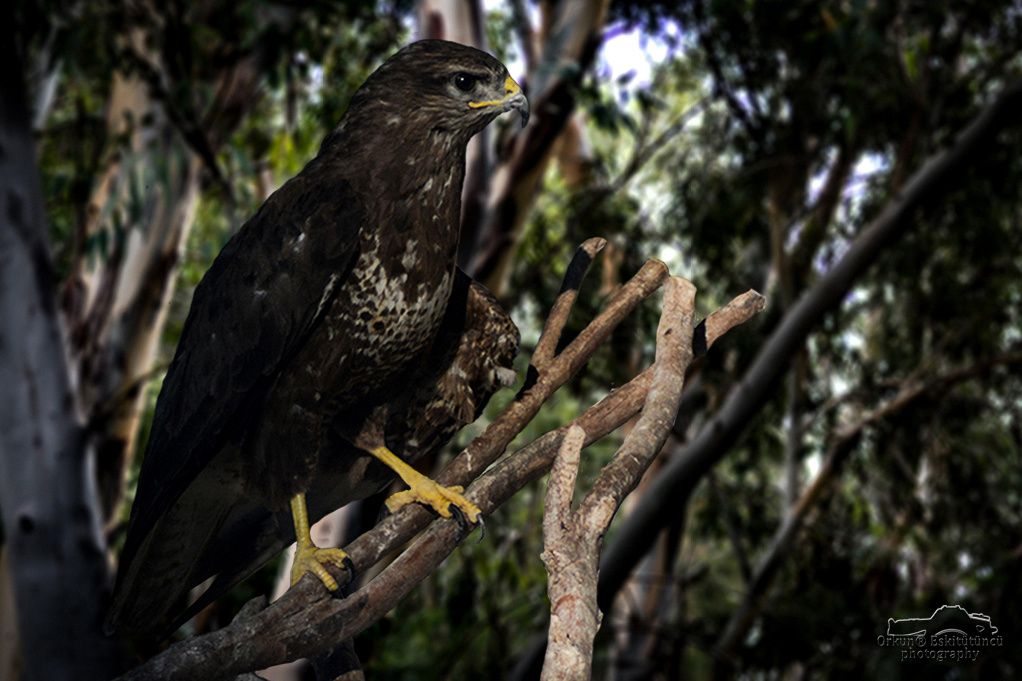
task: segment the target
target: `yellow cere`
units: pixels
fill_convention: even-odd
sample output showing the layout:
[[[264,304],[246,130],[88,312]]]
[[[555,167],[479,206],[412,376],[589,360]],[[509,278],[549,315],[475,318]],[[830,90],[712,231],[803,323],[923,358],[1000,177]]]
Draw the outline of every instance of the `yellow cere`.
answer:
[[[500,105],[509,98],[517,94],[521,89],[519,85],[509,76],[505,79],[505,96],[503,99],[495,100],[490,100],[478,102],[469,102],[468,105],[473,108],[479,108],[487,106]]]

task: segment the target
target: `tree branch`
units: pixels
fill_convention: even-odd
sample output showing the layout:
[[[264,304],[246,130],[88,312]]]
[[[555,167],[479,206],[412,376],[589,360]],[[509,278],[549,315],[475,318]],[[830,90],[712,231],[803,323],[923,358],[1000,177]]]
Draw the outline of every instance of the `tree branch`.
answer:
[[[490,472],[501,486],[499,495],[509,498],[522,485],[539,478],[549,469],[564,433],[573,425],[580,426],[585,434],[585,446],[589,445],[620,427],[639,413],[647,399],[654,372],[653,368],[648,368],[620,388],[612,392],[572,422],[546,434],[518,452],[502,461]],[[693,329],[691,345],[694,357],[700,357],[728,330],[746,321],[765,307],[765,297],[750,289],[710,315]],[[546,644],[546,637],[541,637],[530,646],[511,678],[531,678],[538,675]],[[498,492],[491,492],[491,496],[496,496]]]
[[[541,557],[549,573],[548,589],[551,603],[551,620],[548,645],[542,677],[543,681],[566,680],[586,681],[591,677],[592,645],[601,617],[596,601],[599,553],[603,537],[623,499],[635,487],[669,435],[680,400],[686,370],[693,357],[692,346],[695,287],[685,280],[673,277],[667,283],[651,384],[640,419],[573,514],[570,507],[580,451],[586,432],[576,424],[568,429],[553,465],[547,499],[547,516],[544,520],[544,550]]]
[[[595,537],[584,536],[586,528],[580,518],[570,510],[581,450],[585,439],[585,430],[573,424],[564,436],[550,473],[543,524],[543,550],[541,558],[548,572],[548,591],[551,604],[551,619],[547,652],[541,681],[560,679],[590,679],[592,643],[602,616],[595,605],[595,589],[591,599],[586,597],[589,591],[586,587],[590,580],[595,588]]]
[[[124,679],[218,678],[313,655],[361,631],[379,619],[447,557],[461,540],[456,522],[433,522],[434,516],[421,507],[409,505],[345,548],[357,569],[364,571],[429,526],[417,542],[370,583],[344,600],[331,598],[314,579],[304,578],[270,608],[215,632],[181,641],[126,675]],[[611,300],[603,311],[557,356],[530,366],[524,388],[506,410],[437,478],[441,485],[466,484],[489,467],[557,389],[579,370],[623,318],[643,300],[660,287],[669,274],[660,261],[649,261]],[[543,471],[513,466],[496,466],[465,493],[487,515]],[[559,335],[567,316],[566,308],[575,297],[581,275],[600,245],[599,239],[584,243],[568,271],[559,301],[555,306],[559,320],[547,325],[543,336]],[[335,574],[340,584],[348,583],[350,575],[339,571]],[[553,343],[541,337],[540,344]]]
[[[597,253],[606,246],[607,240],[600,238],[592,238],[583,243],[576,252],[565,274],[560,293],[553,306],[544,326],[543,331],[532,356],[532,363],[541,365],[549,363],[552,359],[562,331],[577,297],[582,278]]]

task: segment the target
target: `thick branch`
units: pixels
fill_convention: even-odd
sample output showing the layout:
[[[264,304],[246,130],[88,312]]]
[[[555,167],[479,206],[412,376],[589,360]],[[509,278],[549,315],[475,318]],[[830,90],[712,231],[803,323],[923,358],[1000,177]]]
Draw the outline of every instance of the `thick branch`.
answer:
[[[601,620],[596,603],[598,563],[602,539],[623,499],[635,487],[669,435],[680,400],[685,372],[693,357],[692,344],[695,287],[685,280],[673,277],[667,281],[664,305],[658,336],[653,378],[639,421],[583,500],[577,512],[572,514],[570,505],[580,451],[586,432],[575,424],[568,429],[553,467],[547,499],[547,516],[544,520],[544,548],[542,559],[548,570],[551,617],[548,646],[542,677],[544,681],[559,679],[585,681],[590,678],[593,640]]]
[[[543,525],[543,550],[541,558],[549,574],[548,591],[551,603],[551,621],[549,631],[549,643],[541,681],[577,679],[583,681],[589,680],[592,660],[592,643],[601,619],[595,603],[595,575],[598,553],[594,542],[590,543],[580,518],[571,512],[571,503],[581,450],[585,439],[585,431],[573,424],[564,436],[550,474]],[[592,598],[585,598],[591,590]],[[590,581],[593,589],[586,588]]]

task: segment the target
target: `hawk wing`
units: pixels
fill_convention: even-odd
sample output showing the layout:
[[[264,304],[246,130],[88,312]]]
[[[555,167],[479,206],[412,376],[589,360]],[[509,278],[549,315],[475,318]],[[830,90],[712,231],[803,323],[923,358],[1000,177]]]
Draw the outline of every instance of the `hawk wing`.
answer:
[[[149,532],[225,445],[242,437],[281,367],[307,339],[357,259],[358,234],[364,220],[363,203],[343,178],[332,177],[331,164],[314,159],[301,173],[275,192],[224,248],[198,286],[174,358],[168,370],[157,403],[118,576],[118,591],[132,561]]]

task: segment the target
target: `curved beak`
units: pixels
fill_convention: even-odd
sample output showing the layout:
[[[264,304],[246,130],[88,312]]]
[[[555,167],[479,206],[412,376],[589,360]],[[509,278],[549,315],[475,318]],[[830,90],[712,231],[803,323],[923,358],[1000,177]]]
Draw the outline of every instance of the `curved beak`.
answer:
[[[527,124],[530,113],[529,104],[520,86],[509,76],[506,78],[504,86],[504,96],[498,99],[476,102],[469,102],[469,106],[473,108],[500,106],[504,112],[514,109],[520,113],[523,128]]]
[[[522,127],[526,127],[530,114],[530,109],[528,101],[519,85],[509,76],[505,82],[505,97],[502,102],[505,111],[513,109],[517,110],[520,114]]]

